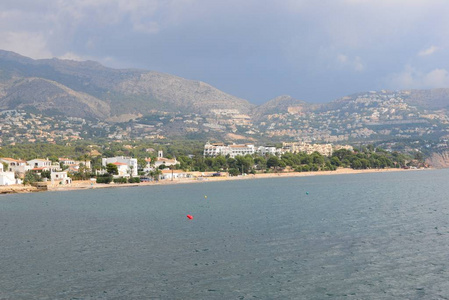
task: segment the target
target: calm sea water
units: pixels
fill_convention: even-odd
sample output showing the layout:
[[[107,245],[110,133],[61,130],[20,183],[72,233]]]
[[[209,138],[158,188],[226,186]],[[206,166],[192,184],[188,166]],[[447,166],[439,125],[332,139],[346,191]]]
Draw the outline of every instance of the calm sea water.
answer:
[[[0,299],[449,299],[449,170],[251,180],[170,186],[157,186],[12,195],[0,196]],[[195,218],[188,221],[186,214]]]

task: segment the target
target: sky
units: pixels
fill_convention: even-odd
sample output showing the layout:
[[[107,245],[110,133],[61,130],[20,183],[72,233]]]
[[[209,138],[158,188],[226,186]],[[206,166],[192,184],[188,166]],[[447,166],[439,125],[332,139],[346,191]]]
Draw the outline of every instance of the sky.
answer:
[[[315,103],[329,102],[346,95],[361,92],[386,89],[392,90],[411,89],[449,88],[449,0],[228,0],[224,1],[212,0],[1,0],[0,5],[0,49],[12,51],[36,59],[57,57],[62,59],[93,60],[113,68],[135,68],[162,72],[208,83],[223,91],[259,105],[280,95],[289,95],[297,99]]]

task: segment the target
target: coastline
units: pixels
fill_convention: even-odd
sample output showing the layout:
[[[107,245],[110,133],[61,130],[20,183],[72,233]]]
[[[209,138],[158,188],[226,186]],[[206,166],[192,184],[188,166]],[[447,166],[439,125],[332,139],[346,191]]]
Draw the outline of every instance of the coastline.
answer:
[[[5,186],[0,186],[0,194],[28,193],[46,191],[68,191],[88,189],[109,188],[148,186],[152,186],[178,184],[184,184],[225,181],[238,180],[244,180],[270,178],[300,177],[317,176],[341,175],[350,174],[381,173],[387,172],[412,171],[424,170],[422,169],[400,169],[396,168],[380,169],[374,169],[356,170],[348,168],[340,168],[334,171],[297,172],[273,173],[250,174],[242,176],[243,175],[228,177],[209,177],[187,178],[168,180],[170,179],[164,180],[148,182],[116,184],[117,183],[103,184],[92,183],[91,181],[75,181],[68,185],[53,184],[49,183],[46,190],[39,189],[32,186],[15,185]]]

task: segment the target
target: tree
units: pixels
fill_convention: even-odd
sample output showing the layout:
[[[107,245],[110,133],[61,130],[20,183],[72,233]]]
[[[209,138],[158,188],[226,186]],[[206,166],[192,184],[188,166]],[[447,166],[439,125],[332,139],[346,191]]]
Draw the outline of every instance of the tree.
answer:
[[[40,177],[36,172],[35,172],[31,170],[27,170],[25,174],[23,184],[30,184],[36,182],[38,182],[42,181],[41,175]]]
[[[117,165],[113,164],[114,163],[110,163],[106,165],[106,167],[107,173],[111,174],[118,175],[118,169]]]
[[[419,161],[420,162],[424,161],[424,156],[422,152],[416,151],[414,154],[414,159]]]
[[[45,170],[41,172],[41,177],[44,178],[50,179],[51,177],[51,171],[47,170]]]
[[[278,158],[278,157],[272,155],[272,156],[269,157],[267,161],[267,167],[270,168],[274,168],[278,167],[280,162]]]
[[[258,156],[254,159],[255,165],[256,163],[256,168],[259,170],[265,170],[267,167],[267,161],[264,157]]]
[[[237,167],[241,170],[241,173],[248,173],[251,166],[252,167],[254,165],[254,161],[250,155],[246,155],[248,156],[236,156],[236,159],[235,157]]]
[[[240,174],[239,170],[236,168],[233,168],[229,169],[229,175],[232,176],[236,176]]]
[[[149,174],[154,180],[158,181],[159,179],[160,174],[162,174],[162,171],[160,169],[156,168],[155,169],[149,172]]]
[[[147,164],[146,160],[143,158],[137,158],[138,166],[139,170],[141,170],[145,168]]]
[[[330,161],[331,164],[337,167],[341,166],[342,164],[340,160],[337,156],[335,156],[331,158]]]

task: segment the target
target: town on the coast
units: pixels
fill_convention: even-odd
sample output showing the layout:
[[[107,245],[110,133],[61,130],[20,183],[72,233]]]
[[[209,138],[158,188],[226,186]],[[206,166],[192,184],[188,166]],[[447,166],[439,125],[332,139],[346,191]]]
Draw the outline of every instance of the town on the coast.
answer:
[[[150,148],[145,149],[145,157],[136,157],[120,155],[104,157],[93,147],[86,147],[91,151],[77,157],[61,157],[25,159],[19,159],[8,157],[0,157],[0,186],[31,185],[44,189],[71,187],[92,187],[99,184],[119,184],[196,180],[206,180],[211,177],[216,178],[237,177],[260,174],[280,174],[300,172],[334,171],[338,168],[369,169],[401,168],[406,169],[428,167],[419,155],[413,157],[368,146],[357,149],[349,145],[313,144],[302,142],[284,142],[278,146],[257,146],[253,144],[235,144],[213,143],[208,142],[203,146],[202,153],[176,156],[170,154],[165,157],[163,150],[157,150]]]
[[[114,185],[173,182],[227,178],[242,178],[286,174],[351,170],[413,169],[430,166],[438,168],[449,167],[449,113],[447,107],[449,89],[364,91],[339,98],[327,103],[311,103],[286,95],[280,95],[263,103],[255,104],[222,91],[206,83],[154,71],[135,69],[112,69],[95,62],[81,62],[62,59],[42,60],[25,57],[13,52],[0,50],[1,77],[0,86],[0,186],[38,186],[42,188],[85,186]]]

